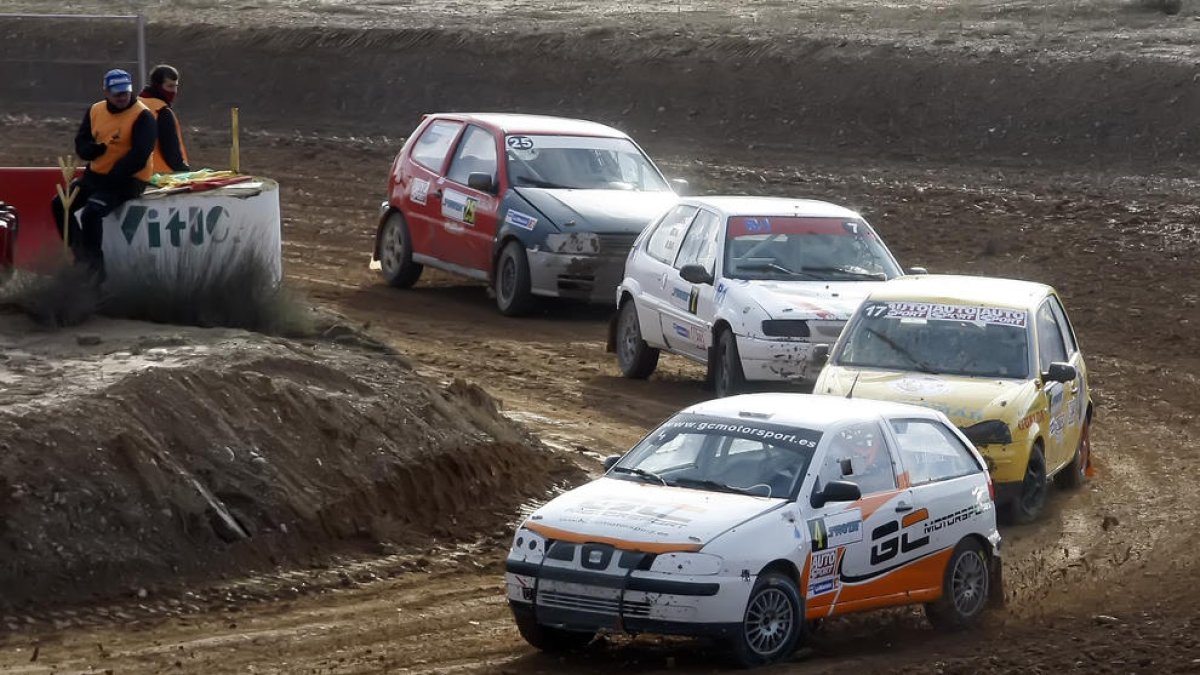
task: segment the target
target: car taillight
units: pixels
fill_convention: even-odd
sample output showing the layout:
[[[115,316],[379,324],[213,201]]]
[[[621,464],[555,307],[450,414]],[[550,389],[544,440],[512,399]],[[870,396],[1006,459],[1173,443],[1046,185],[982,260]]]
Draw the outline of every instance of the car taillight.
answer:
[[[992,501],[995,502],[996,498],[996,494],[993,480],[989,474],[988,481],[989,494]]]

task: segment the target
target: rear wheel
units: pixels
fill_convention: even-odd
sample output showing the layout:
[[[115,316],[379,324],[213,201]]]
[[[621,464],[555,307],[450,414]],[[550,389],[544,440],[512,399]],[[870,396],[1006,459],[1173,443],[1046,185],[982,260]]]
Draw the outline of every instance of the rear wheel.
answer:
[[[542,651],[550,653],[560,653],[578,651],[590,643],[595,636],[595,632],[570,631],[539,624],[532,615],[521,612],[514,612],[514,618],[521,636],[532,646]]]
[[[1090,438],[1090,422],[1085,420],[1081,432],[1079,443],[1071,461],[1056,478],[1059,486],[1065,489],[1074,490],[1081,489],[1086,482],[1091,459]]]
[[[802,634],[803,618],[803,606],[795,582],[787,576],[776,572],[770,572],[759,577],[748,600],[740,632],[732,638],[731,646],[733,655],[740,666],[748,668],[768,664],[788,657],[794,652]]]
[[[389,285],[399,288],[409,288],[417,282],[423,270],[423,266],[413,262],[411,237],[405,221],[401,213],[392,213],[385,222],[380,236],[379,255],[383,276]]]
[[[534,300],[531,290],[531,279],[527,255],[523,246],[518,241],[510,241],[502,250],[497,263],[495,274],[495,295],[498,309],[504,316],[519,316],[525,314],[532,308]]]
[[[625,377],[633,379],[645,379],[653,373],[658,363],[660,351],[649,346],[642,337],[636,306],[633,300],[629,300],[621,306],[618,316],[616,332],[616,350],[619,367]]]
[[[1009,506],[1009,511],[1012,521],[1017,524],[1024,524],[1032,522],[1041,514],[1046,500],[1047,486],[1046,466],[1043,451],[1041,445],[1034,445],[1031,450],[1020,492]]]
[[[958,630],[970,627],[977,622],[987,605],[990,591],[990,578],[987,558],[979,542],[974,539],[963,539],[955,549],[944,574],[942,598],[925,606],[927,617],[935,627],[944,630]]]
[[[710,368],[710,373],[715,395],[719,398],[733,395],[739,393],[745,386],[745,380],[734,334],[729,328],[724,328],[719,335],[715,347],[715,351]]]

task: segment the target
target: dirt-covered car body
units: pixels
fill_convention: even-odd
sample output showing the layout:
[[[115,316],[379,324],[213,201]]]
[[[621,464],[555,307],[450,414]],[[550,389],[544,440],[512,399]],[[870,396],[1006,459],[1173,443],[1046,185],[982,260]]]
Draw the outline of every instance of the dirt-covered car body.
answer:
[[[414,284],[422,266],[427,265],[493,283],[501,311],[515,315],[527,309],[531,295],[607,301],[620,278],[622,264],[631,245],[643,228],[676,201],[677,195],[647,155],[625,133],[597,123],[545,116],[505,114],[435,114],[425,116],[394,160],[388,183],[388,199],[382,206],[372,262],[394,286]]]
[[[1076,485],[1083,481],[1090,461],[1089,424],[1094,412],[1085,362],[1062,301],[1052,287],[1027,281],[946,275],[909,276],[879,285],[861,306],[834,349],[816,384],[815,392],[913,403],[939,409],[967,434],[988,459],[1001,505],[1013,505],[1018,520],[1033,519],[1040,507],[1047,479],[1061,473],[1065,483]]]
[[[832,344],[859,303],[876,284],[904,273],[882,240],[859,214],[831,203],[811,200],[743,197],[686,197],[643,233],[630,252],[621,284],[617,289],[617,307],[609,342],[627,376],[644,377],[654,368],[630,368],[630,347],[665,351],[707,363],[720,396],[734,392],[743,381],[790,381],[811,384],[821,367],[812,358],[814,345]]]
[[[718,636],[730,639],[748,666],[784,656],[809,620],[893,605],[938,602],[943,597],[948,565],[964,548],[975,552],[976,580],[965,611],[972,619],[999,590],[999,546],[989,479],[982,457],[941,412],[886,402],[797,394],[749,394],[696,404],[667,420],[611,466],[606,476],[561,495],[532,513],[517,529],[506,564],[507,597],[524,636],[542,649],[601,630]],[[753,618],[759,591],[775,584],[793,598],[766,627]]]

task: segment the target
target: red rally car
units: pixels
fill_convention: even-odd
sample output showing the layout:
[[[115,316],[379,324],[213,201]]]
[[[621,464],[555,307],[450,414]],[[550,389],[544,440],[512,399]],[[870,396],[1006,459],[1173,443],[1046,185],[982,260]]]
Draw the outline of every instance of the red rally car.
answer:
[[[425,265],[488,282],[501,313],[512,316],[528,312],[536,296],[572,298],[610,303],[630,247],[643,228],[678,200],[672,185],[686,185],[686,181],[668,181],[642,149],[621,131],[593,122],[545,116],[508,114],[427,114],[396,157],[388,181],[388,199],[382,204],[371,265],[393,286],[407,289],[417,282]]]

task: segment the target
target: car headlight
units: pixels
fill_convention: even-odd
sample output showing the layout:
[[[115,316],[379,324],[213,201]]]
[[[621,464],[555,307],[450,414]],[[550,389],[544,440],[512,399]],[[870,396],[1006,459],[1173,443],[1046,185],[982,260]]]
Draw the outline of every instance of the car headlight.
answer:
[[[667,574],[690,575],[713,575],[719,573],[723,560],[719,557],[711,554],[684,552],[676,552],[658,555],[651,564],[650,571]]]
[[[772,319],[762,321],[762,331],[765,336],[774,337],[806,338],[810,336],[810,329],[807,321],[803,320],[776,320]]]
[[[515,533],[509,555],[509,559],[522,560],[536,563],[542,560],[546,552],[546,541],[544,537],[532,531],[522,527]]]
[[[600,241],[596,234],[591,232],[569,232],[549,234],[546,238],[546,246],[551,252],[573,254],[596,254],[600,252]]]
[[[1012,443],[1012,437],[1011,430],[1008,424],[1000,420],[989,420],[964,428],[960,429],[971,442],[977,446],[998,444],[1005,445]]]

